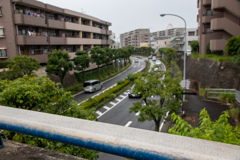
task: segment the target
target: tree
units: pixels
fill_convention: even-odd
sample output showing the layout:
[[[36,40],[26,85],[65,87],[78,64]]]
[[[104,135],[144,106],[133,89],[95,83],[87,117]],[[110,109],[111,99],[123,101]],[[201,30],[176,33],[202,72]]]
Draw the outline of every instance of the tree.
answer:
[[[181,97],[182,89],[180,85],[180,79],[173,77],[172,78],[172,73],[171,69],[165,72],[161,71],[161,67],[156,71],[152,70],[151,72],[143,73],[135,80],[135,83],[134,92],[143,94],[142,95],[142,102],[138,102],[133,104],[133,107],[130,108],[130,112],[140,112],[140,114],[138,120],[141,122],[148,120],[151,121],[152,119],[155,123],[155,131],[159,131],[160,123],[161,120],[163,116],[164,115],[168,112],[172,113],[177,112],[179,107],[181,104]],[[165,79],[162,79],[163,76],[165,76]]]
[[[73,97],[70,92],[65,92],[63,88],[60,87],[60,84],[57,84],[44,76],[38,77],[29,76],[25,75],[23,78],[19,78],[15,80],[11,81],[0,81],[0,105],[31,110],[35,110],[43,112],[84,119],[91,120],[96,120],[96,114],[94,109],[87,110],[78,105],[76,101],[73,100]],[[57,151],[77,156],[80,156],[89,159],[96,159],[97,155],[97,152],[75,146],[73,146],[40,138],[7,131],[4,131],[2,135],[10,140],[14,140],[20,142]]]
[[[104,49],[98,46],[92,48],[90,53],[91,55],[91,61],[95,63],[96,63],[98,71],[98,77],[100,77],[99,74],[99,68],[104,62],[105,57],[106,59],[106,53]]]
[[[212,54],[212,51],[210,49],[210,42],[209,42],[206,47],[206,54]]]
[[[229,55],[240,55],[240,35],[238,36],[234,36],[230,38],[226,44],[226,48],[225,52]]]
[[[6,62],[9,64],[7,65],[9,70],[4,72],[3,71],[2,79],[7,79],[11,80],[22,77],[25,75],[29,75],[34,73],[33,72],[35,69],[36,71],[40,68],[40,64],[39,63],[36,59],[29,57],[27,57],[23,55],[21,55],[13,57],[13,61],[10,60]]]
[[[48,54],[48,60],[46,68],[45,72],[46,71],[48,75],[54,74],[59,77],[62,85],[63,85],[64,79],[65,75],[66,77],[67,72],[73,68],[73,64],[71,63],[70,62],[70,57],[68,53],[68,52],[63,51],[59,50],[54,50],[53,52]]]
[[[75,66],[74,69],[78,71],[81,71],[83,82],[85,81],[85,69],[86,69],[90,66],[90,62],[91,60],[89,56],[88,57],[88,52],[86,51],[77,51],[75,54],[76,56],[73,61]]]
[[[113,52],[113,50],[112,49],[107,47],[106,49],[105,47],[105,51],[106,57],[104,61],[104,62],[108,69],[108,74],[110,74],[109,67],[110,64],[113,60],[113,55],[114,57]]]
[[[172,134],[180,135],[185,136],[197,138],[214,141],[232,144],[239,145],[240,145],[240,127],[238,126],[234,127],[229,124],[228,121],[229,116],[230,118],[228,111],[224,111],[217,121],[213,122],[210,118],[209,115],[205,109],[203,109],[200,113],[200,119],[199,117],[200,122],[200,126],[196,128],[194,128],[187,122],[181,119],[178,115],[174,114],[171,115],[172,120],[176,122],[174,126],[175,127],[170,128],[168,132]]]
[[[171,63],[171,61],[176,59],[177,55],[177,52],[173,49],[175,48],[164,48],[166,49],[162,50],[164,55],[168,58],[167,59],[168,63]]]
[[[191,41],[190,44],[192,52],[193,53],[198,53],[199,49],[199,42],[195,40],[193,41]]]

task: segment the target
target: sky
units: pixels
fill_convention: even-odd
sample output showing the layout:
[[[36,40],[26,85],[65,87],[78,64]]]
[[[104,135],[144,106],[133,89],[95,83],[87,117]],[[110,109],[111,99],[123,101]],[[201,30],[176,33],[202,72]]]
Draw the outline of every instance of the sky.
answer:
[[[179,15],[185,19],[187,24],[187,28],[197,28],[197,0],[37,0],[45,3],[50,4],[58,7],[76,11],[95,17],[108,22],[112,23],[109,29],[116,34],[116,39],[123,33],[131,31],[137,29],[145,28],[149,28],[151,33],[153,32],[167,29],[170,23],[175,28],[180,27],[184,27],[184,21],[177,17],[171,16],[160,17],[160,14],[166,13]]]

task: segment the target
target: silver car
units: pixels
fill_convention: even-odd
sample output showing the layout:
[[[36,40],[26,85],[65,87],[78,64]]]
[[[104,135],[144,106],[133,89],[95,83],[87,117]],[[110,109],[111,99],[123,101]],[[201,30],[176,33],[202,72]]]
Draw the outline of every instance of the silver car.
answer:
[[[102,88],[102,83],[98,80],[88,80],[90,81],[85,81],[83,85],[84,89],[84,92],[94,92],[98,90],[101,90]]]

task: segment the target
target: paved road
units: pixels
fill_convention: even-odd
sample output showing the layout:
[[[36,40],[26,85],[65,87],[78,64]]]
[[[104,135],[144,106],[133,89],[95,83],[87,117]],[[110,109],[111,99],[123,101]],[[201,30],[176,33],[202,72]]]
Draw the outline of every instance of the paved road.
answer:
[[[106,89],[116,84],[117,82],[118,81],[125,78],[128,74],[137,72],[138,71],[139,71],[144,68],[146,64],[144,60],[143,59],[139,59],[139,63],[134,63],[134,61],[135,57],[131,57],[131,58],[133,62],[131,66],[126,70],[120,74],[111,79],[108,80],[104,82],[102,82],[103,84],[103,89],[94,93],[87,93],[81,92],[77,94],[74,95],[74,100],[75,100],[80,103],[81,102],[85,100],[90,97],[92,97],[96,95],[101,93],[102,92]]]
[[[128,94],[127,91],[120,95],[114,100],[106,104],[97,111],[99,121],[112,124],[121,125],[126,127],[130,127],[142,129],[149,130],[153,131],[155,129],[155,125],[154,121],[152,121],[138,122],[138,117],[139,113],[135,114],[134,112],[130,113],[129,112],[129,108],[133,106],[133,103],[138,102],[142,101],[141,100],[140,98],[128,98]],[[102,153],[99,153],[99,160],[122,160],[126,159],[126,158],[104,153],[100,152]],[[150,61],[151,63],[151,68],[155,63],[155,61]]]

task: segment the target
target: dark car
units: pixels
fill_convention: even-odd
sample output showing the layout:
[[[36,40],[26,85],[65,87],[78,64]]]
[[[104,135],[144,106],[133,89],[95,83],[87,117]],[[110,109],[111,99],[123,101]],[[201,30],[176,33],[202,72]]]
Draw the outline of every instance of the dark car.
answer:
[[[137,98],[141,98],[142,97],[141,93],[138,93],[134,92],[135,83],[130,89],[130,90],[128,94],[129,98],[134,98],[132,97]]]

